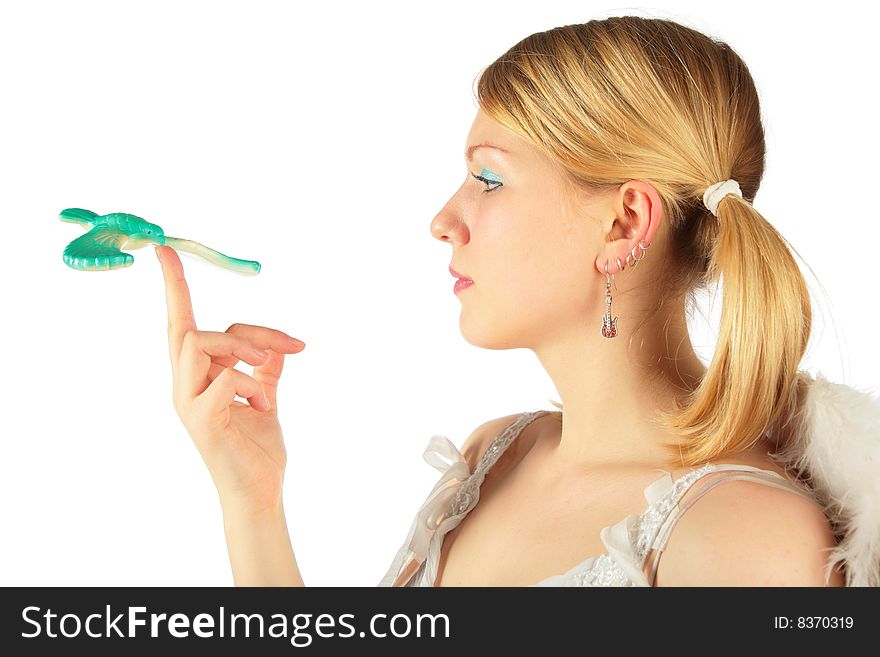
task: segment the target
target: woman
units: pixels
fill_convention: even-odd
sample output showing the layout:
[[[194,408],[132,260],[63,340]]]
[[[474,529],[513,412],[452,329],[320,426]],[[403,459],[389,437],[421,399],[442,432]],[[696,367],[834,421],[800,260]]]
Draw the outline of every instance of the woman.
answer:
[[[782,237],[751,204],[763,174],[765,145],[756,89],[745,64],[729,46],[669,20],[614,17],[530,35],[489,66],[478,81],[479,109],[466,142],[466,181],[432,221],[432,234],[452,246],[452,275],[473,281],[459,287],[462,332],[469,343],[492,349],[529,348],[538,356],[562,396],[561,413],[538,411],[491,420],[475,430],[460,450],[442,437],[433,438],[425,457],[443,472],[380,585],[844,585],[844,571],[827,558],[839,540],[817,493],[773,456],[798,439],[791,432],[807,386],[798,368],[810,335],[811,311],[807,286]],[[197,330],[180,261],[169,247],[157,247],[166,280],[175,407],[206,462],[219,492],[235,584],[303,586],[285,523],[281,493],[286,454],[276,413],[276,388],[286,354],[298,353],[305,344],[273,328],[235,324],[224,333]],[[688,338],[685,310],[695,291],[723,275],[723,309],[717,347],[708,369],[697,357]],[[253,378],[232,368],[239,359],[255,366]]]

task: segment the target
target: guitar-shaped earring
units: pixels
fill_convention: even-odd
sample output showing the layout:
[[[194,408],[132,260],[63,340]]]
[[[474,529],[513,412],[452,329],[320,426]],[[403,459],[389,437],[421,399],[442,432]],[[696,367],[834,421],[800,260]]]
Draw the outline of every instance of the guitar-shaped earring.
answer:
[[[612,320],[611,313],[611,305],[612,301],[611,284],[613,278],[608,269],[608,263],[606,259],[605,269],[606,277],[605,291],[606,301],[606,312],[602,317],[602,322],[601,333],[603,337],[610,338],[616,337],[618,333],[616,315]]]

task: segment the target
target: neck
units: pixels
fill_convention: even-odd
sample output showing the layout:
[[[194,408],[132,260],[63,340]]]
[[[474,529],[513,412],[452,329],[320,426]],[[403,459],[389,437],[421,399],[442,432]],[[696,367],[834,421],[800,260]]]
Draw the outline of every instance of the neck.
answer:
[[[561,472],[619,464],[643,463],[652,464],[668,461],[669,456],[662,443],[673,442],[673,437],[651,421],[660,410],[672,410],[674,403],[696,387],[707,369],[693,351],[682,308],[674,321],[663,321],[661,326],[646,326],[630,341],[624,326],[616,338],[601,337],[598,328],[585,336],[582,327],[568,336],[554,336],[553,341],[534,350],[554,383],[563,405],[560,441],[547,445],[548,457]]]

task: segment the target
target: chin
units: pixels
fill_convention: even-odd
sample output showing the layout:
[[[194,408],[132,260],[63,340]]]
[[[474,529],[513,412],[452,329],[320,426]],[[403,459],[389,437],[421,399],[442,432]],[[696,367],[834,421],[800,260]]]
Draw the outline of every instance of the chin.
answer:
[[[522,348],[526,347],[526,342],[521,333],[511,332],[510,327],[499,322],[472,322],[463,317],[460,321],[460,332],[465,341],[472,346],[484,349],[499,350]]]

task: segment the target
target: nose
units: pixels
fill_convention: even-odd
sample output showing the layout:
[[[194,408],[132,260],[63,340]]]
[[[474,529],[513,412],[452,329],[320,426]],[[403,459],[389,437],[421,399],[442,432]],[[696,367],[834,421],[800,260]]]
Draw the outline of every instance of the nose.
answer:
[[[430,225],[430,230],[433,237],[444,242],[454,241],[459,242],[466,241],[467,229],[461,213],[455,202],[456,196],[453,196],[435,216]]]

